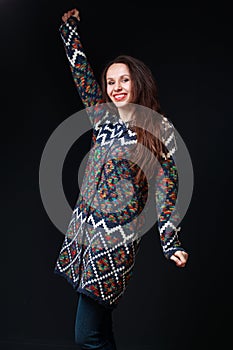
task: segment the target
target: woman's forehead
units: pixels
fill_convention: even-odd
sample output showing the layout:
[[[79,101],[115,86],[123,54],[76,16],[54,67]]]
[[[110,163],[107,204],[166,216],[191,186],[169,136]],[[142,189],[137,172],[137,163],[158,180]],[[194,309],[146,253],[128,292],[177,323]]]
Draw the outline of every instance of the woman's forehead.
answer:
[[[121,76],[125,75],[129,75],[129,69],[127,65],[123,63],[113,63],[108,69],[106,74],[106,78],[112,78]]]

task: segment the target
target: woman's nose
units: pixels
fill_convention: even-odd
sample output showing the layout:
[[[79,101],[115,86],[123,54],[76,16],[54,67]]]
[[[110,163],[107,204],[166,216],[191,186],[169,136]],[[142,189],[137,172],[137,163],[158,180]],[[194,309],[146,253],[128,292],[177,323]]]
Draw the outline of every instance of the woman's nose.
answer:
[[[114,88],[114,90],[118,91],[122,89],[121,84],[120,82],[116,82]]]

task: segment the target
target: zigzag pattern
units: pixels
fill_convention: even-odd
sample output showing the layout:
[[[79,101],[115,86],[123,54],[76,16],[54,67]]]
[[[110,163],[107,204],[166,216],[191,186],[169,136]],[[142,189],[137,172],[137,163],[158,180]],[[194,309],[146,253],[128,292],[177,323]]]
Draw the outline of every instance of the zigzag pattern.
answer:
[[[70,58],[68,58],[70,63],[71,63],[72,67],[75,67],[75,62],[76,62],[78,54],[79,55],[83,55],[81,56],[85,57],[85,55],[82,51],[78,50],[75,49],[74,52],[73,56]]]
[[[118,139],[120,142],[121,146],[133,144],[137,143],[136,133],[131,131],[131,130],[126,128],[124,123],[120,120],[119,121],[119,122],[112,124],[108,124],[108,123],[98,129],[98,135],[96,139],[96,141],[100,143],[101,145],[102,146],[107,145],[111,146],[114,140],[114,139]]]

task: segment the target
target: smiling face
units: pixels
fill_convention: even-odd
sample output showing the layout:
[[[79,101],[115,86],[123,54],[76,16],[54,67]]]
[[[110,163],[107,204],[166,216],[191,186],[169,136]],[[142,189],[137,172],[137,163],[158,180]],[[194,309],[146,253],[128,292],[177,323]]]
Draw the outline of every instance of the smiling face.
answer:
[[[108,69],[106,75],[107,89],[107,93],[112,102],[118,107],[122,107],[124,106],[132,100],[132,83],[128,66],[126,64],[122,63],[113,63]]]

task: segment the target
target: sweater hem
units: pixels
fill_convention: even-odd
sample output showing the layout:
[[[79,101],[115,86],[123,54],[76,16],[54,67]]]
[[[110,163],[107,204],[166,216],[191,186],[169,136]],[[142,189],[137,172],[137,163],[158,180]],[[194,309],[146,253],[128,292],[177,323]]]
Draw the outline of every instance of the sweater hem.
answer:
[[[78,284],[74,284],[72,280],[64,273],[59,271],[58,269],[54,269],[54,274],[58,275],[64,278],[73,288],[77,293],[84,294],[89,297],[96,301],[100,304],[108,309],[112,310],[116,308],[117,306],[117,304],[115,303],[111,304],[111,305],[100,298],[92,293],[78,286]]]
[[[88,291],[80,287],[78,287],[76,291],[81,294],[83,294],[97,302],[101,305],[110,310],[112,310],[116,308],[118,306],[115,304],[111,304],[111,305],[103,301],[102,299]]]

